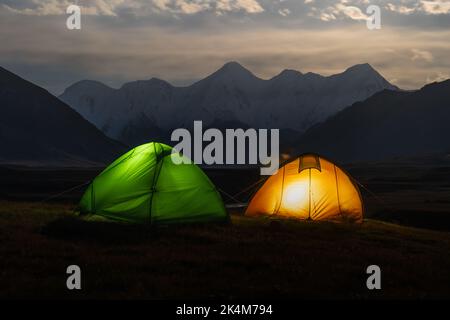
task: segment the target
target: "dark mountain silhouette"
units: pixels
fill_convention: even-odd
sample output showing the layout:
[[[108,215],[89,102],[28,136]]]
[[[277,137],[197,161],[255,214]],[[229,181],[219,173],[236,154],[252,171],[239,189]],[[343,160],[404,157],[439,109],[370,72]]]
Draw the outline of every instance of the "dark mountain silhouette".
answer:
[[[298,136],[313,125],[324,120],[356,101],[361,101],[386,88],[396,90],[397,88],[388,82],[368,64],[356,65],[339,74],[327,77],[312,73],[303,74],[293,70],[285,70],[268,81],[257,77],[237,62],[229,62],[212,74],[188,87],[176,87],[162,80],[153,78],[149,80],[129,82],[118,89],[113,89],[94,81],[82,81],[67,88],[60,98],[94,124],[107,135],[130,145],[135,145],[158,137],[165,141],[169,138],[172,130],[182,127],[187,128],[192,126],[194,120],[203,120],[205,127],[211,127],[218,122],[224,122],[235,128],[244,126],[255,128],[277,128]]]
[[[342,162],[349,162],[373,160],[384,160],[398,158],[418,157],[432,155],[442,155],[450,152],[450,79],[443,82],[428,84],[418,91],[410,92],[404,92],[385,90],[374,95],[365,101],[356,103],[335,115],[323,123],[315,126],[309,130],[303,135],[298,144],[298,152],[316,152]]]
[[[79,165],[103,163],[110,161],[124,149],[123,145],[107,137],[79,114],[45,90],[23,79],[0,67],[0,163],[14,163],[32,165]]]

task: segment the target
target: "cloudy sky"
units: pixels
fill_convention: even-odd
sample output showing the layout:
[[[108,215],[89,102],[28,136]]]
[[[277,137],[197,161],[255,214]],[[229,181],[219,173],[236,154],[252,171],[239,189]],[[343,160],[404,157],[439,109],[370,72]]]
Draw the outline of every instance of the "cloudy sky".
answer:
[[[176,85],[186,85],[211,73],[228,61],[238,61],[258,76],[267,79],[286,69],[295,69],[304,72],[310,71],[327,75],[341,72],[351,65],[368,62],[388,80],[405,89],[418,88],[429,82],[450,78],[450,0],[270,0],[31,0],[0,0],[0,65],[44,87],[55,94],[60,94],[68,85],[83,79],[99,80],[113,87],[120,87],[124,82],[155,77],[164,79]],[[74,3],[81,7],[81,30],[68,30],[66,26],[66,8]],[[381,8],[381,30],[369,30],[366,25],[367,9],[372,4]]]

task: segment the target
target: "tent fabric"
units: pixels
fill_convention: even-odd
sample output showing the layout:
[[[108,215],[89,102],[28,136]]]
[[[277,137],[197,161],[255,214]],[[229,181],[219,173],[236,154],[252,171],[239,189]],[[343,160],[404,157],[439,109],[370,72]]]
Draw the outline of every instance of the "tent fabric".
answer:
[[[136,147],[120,157],[99,174],[88,187],[80,202],[80,210],[82,214],[94,215],[114,220],[137,223],[172,223],[222,221],[227,220],[228,216],[220,195],[213,184],[201,169],[179,153],[172,152],[172,148],[164,144],[152,142]],[[184,163],[179,164],[183,159]]]
[[[362,222],[363,216],[363,203],[359,190],[348,175],[340,168],[331,162],[317,155],[308,154],[303,155],[280,168],[277,173],[271,176],[256,193],[251,200],[245,214],[249,216],[265,215],[296,218],[304,220],[324,220],[358,222]]]

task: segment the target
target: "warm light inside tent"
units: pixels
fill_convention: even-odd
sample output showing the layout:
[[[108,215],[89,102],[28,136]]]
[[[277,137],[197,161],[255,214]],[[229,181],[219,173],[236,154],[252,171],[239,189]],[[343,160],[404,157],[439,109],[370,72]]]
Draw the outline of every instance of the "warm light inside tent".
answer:
[[[264,215],[290,217],[305,220],[319,220],[350,221],[361,222],[363,213],[362,199],[356,186],[345,172],[331,162],[316,155],[304,155],[284,165],[275,175],[270,177],[252,198],[245,214],[251,216]]]
[[[308,196],[308,185],[307,181],[296,182],[292,183],[285,187],[283,201],[282,206],[286,209],[290,210],[294,210],[304,206],[309,201]]]

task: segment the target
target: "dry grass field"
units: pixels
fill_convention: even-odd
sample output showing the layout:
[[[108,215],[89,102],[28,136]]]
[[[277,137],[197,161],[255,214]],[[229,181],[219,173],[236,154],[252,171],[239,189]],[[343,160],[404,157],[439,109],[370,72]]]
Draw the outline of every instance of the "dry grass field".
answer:
[[[450,234],[406,227],[368,219],[361,225],[339,225],[327,223],[304,223],[290,220],[278,221],[247,218],[232,214],[232,225],[193,225],[153,228],[104,222],[87,222],[74,217],[72,204],[43,204],[1,201],[0,206],[0,260],[2,264],[0,276],[0,297],[5,298],[148,298],[153,299],[180,298],[275,298],[279,299],[308,298],[450,298]],[[72,264],[80,265],[82,272],[82,290],[77,292],[66,290],[66,267]],[[382,270],[382,291],[369,291],[366,287],[366,266],[378,264]]]

